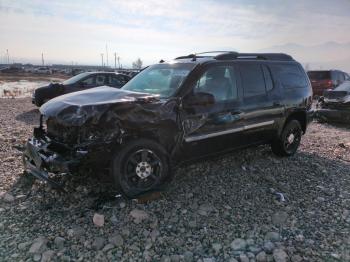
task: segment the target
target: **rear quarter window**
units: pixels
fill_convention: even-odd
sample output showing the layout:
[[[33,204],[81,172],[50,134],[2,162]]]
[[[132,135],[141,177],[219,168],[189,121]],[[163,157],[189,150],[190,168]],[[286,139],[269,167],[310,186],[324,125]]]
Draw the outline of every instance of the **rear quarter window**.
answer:
[[[305,76],[305,73],[296,65],[287,65],[283,64],[285,65],[272,65],[270,66],[284,88],[304,88],[308,86],[308,82]]]

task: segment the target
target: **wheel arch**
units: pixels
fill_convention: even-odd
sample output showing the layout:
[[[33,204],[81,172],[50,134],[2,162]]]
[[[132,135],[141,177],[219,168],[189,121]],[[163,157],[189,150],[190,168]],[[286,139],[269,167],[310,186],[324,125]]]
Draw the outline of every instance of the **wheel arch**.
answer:
[[[290,113],[286,119],[280,131],[280,133],[282,132],[284,128],[291,120],[295,120],[299,121],[300,124],[302,128],[303,134],[305,134],[307,126],[307,113],[304,111],[296,111],[291,113]]]

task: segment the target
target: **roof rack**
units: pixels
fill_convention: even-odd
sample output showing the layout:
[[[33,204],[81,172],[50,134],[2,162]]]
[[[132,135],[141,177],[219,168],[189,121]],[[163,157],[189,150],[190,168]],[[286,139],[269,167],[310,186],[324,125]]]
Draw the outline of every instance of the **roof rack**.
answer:
[[[213,54],[220,53],[224,54],[229,53],[234,53],[239,54],[235,52],[225,51],[209,51],[207,52],[202,52],[186,55],[188,56],[182,56],[175,58],[175,60],[182,59],[187,59],[192,58],[193,61],[196,61],[197,58],[213,57],[213,58],[217,56],[213,55],[210,54]]]
[[[246,59],[252,59],[265,60],[286,61],[294,61],[294,59],[289,55],[282,53],[240,53],[232,51],[226,52],[228,51],[212,51],[208,52],[205,52],[193,54],[187,55],[189,56],[182,56],[175,58],[175,60],[182,59],[187,59],[192,58],[192,61],[196,61],[196,58],[211,57],[212,57],[217,60],[225,60]],[[201,54],[210,54],[213,53],[222,53],[215,56],[206,55],[204,56]]]

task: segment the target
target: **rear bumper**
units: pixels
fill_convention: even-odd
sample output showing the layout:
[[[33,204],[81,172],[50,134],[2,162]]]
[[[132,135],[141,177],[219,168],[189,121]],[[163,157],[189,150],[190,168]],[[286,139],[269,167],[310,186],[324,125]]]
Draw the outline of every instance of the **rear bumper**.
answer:
[[[80,163],[86,153],[87,152],[80,152],[80,156],[76,154],[74,158],[68,158],[50,149],[53,144],[42,139],[32,138],[27,141],[23,155],[23,160],[25,171],[30,174],[40,179],[50,183],[53,187],[57,188],[61,188],[61,185],[50,178],[50,174],[70,174]]]
[[[322,120],[322,121],[333,122],[348,124],[350,124],[350,110],[342,110],[332,109],[328,109],[322,108],[324,109],[319,109],[315,111],[315,118]]]

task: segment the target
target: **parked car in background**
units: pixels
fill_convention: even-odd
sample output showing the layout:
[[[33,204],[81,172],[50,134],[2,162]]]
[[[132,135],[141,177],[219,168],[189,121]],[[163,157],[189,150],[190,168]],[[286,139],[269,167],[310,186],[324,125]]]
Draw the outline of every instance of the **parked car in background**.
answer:
[[[32,99],[32,103],[38,106],[40,106],[49,100],[55,97],[65,94],[84,90],[95,87],[102,86],[108,86],[118,88],[120,88],[131,79],[129,76],[122,74],[107,72],[86,72],[75,76],[66,80],[61,83],[52,83],[47,86],[41,87],[36,89],[33,94]]]
[[[333,89],[341,84],[347,79],[350,78],[348,74],[342,71],[338,70],[319,70],[315,71],[308,71],[307,73],[311,82],[312,87],[314,96],[322,96],[324,91],[329,89]]]
[[[36,68],[34,72],[40,74],[51,74],[51,72],[50,68],[46,67],[38,67],[40,68]]]
[[[328,90],[324,91],[324,95],[320,98],[317,105],[317,109],[315,113],[316,118],[322,121],[343,123],[350,125],[350,79],[341,84],[333,90]]]
[[[4,73],[9,74],[19,73],[23,72],[23,69],[19,67],[4,67],[6,68],[1,68],[0,71],[0,73]]]
[[[25,168],[27,172],[58,186],[49,176],[49,172],[59,174],[73,173],[84,166],[109,167],[117,188],[129,197],[134,197],[147,191],[157,189],[172,177],[173,167],[183,163],[225,153],[245,147],[270,144],[273,152],[280,156],[291,156],[296,152],[310,119],[312,100],[312,89],[308,78],[302,66],[289,55],[281,54],[244,54],[233,52],[215,54],[199,54],[180,57],[169,63],[159,63],[148,67],[139,73],[120,89],[105,87],[99,87],[58,97],[44,104],[40,109],[40,125],[34,129],[34,137],[28,141],[24,155]]]

